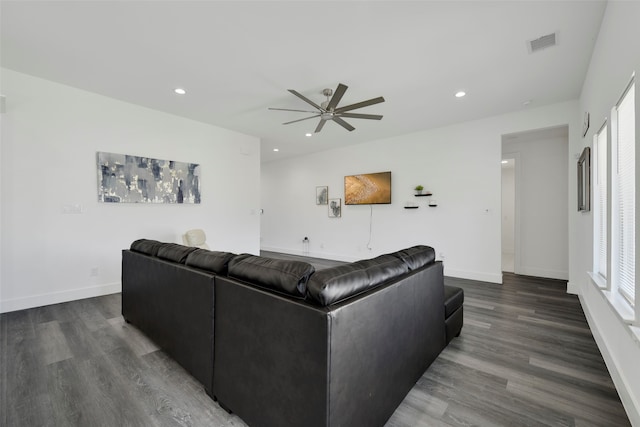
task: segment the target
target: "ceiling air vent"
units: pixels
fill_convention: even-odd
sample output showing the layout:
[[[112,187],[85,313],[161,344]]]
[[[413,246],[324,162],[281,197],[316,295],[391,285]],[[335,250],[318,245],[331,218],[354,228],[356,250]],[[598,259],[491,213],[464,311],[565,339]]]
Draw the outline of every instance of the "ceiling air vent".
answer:
[[[543,49],[556,45],[556,33],[552,33],[547,35],[542,36],[534,40],[527,41],[527,46],[530,53],[534,53]]]

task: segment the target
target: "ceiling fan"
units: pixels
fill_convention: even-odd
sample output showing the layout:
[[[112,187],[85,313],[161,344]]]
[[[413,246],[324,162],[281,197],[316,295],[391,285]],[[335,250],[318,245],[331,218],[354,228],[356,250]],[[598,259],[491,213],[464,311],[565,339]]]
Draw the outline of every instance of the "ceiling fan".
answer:
[[[351,113],[350,111],[383,102],[385,101],[383,97],[379,97],[342,107],[337,107],[348,87],[340,82],[334,93],[333,89],[324,89],[322,93],[328,99],[319,105],[312,101],[295,90],[289,89],[288,91],[312,106],[317,109],[317,111],[277,108],[268,108],[272,110],[289,111],[313,113],[313,116],[308,117],[283,123],[285,125],[318,117],[321,118],[314,132],[316,133],[320,132],[327,121],[333,121],[349,131],[356,129],[342,118],[354,118],[361,119],[382,120],[382,115]]]

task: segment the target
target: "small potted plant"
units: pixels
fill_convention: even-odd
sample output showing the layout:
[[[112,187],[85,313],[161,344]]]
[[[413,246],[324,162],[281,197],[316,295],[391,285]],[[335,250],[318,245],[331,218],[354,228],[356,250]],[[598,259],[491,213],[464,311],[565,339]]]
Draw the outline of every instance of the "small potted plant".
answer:
[[[422,194],[424,187],[421,185],[417,185],[414,189],[418,195]]]

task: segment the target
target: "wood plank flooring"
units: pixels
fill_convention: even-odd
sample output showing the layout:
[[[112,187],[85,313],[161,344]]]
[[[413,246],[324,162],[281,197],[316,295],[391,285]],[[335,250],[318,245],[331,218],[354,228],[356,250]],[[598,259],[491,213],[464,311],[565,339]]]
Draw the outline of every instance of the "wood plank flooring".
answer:
[[[504,286],[447,277],[446,284],[462,287],[465,292],[465,322],[461,336],[451,343],[422,377],[387,423],[388,427],[445,426],[623,426],[630,425],[600,354],[589,330],[577,297],[566,294],[566,283],[558,281],[505,275]],[[120,314],[121,296],[113,295],[8,313],[0,315],[0,426],[246,426],[241,419],[224,411],[204,393],[202,386],[133,326],[125,324]],[[340,264],[332,261],[303,258],[320,269]],[[265,256],[300,259],[294,256],[264,253]]]

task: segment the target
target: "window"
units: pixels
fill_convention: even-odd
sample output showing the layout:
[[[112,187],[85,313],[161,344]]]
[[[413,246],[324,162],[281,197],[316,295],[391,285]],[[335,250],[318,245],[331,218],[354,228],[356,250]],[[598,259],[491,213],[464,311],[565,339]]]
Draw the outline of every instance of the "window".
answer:
[[[608,182],[607,175],[607,124],[605,123],[594,137],[594,172],[593,176],[594,186],[594,260],[593,271],[605,284],[607,277],[607,186]]]
[[[615,144],[612,151],[615,162],[612,174],[614,193],[612,201],[612,273],[613,285],[633,307],[635,300],[635,85],[633,80],[613,110],[615,134],[611,141]]]

